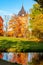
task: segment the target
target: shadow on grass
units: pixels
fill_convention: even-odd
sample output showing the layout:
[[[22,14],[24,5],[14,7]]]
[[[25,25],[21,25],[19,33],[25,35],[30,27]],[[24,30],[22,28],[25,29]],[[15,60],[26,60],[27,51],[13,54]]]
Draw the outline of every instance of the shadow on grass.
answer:
[[[41,41],[39,42],[35,41],[37,42],[33,41],[21,41],[17,40],[19,41],[16,41],[12,42],[14,41],[4,40],[0,40],[0,52],[7,52],[7,48],[8,49],[12,48],[17,50],[14,52],[38,52],[36,51],[40,52],[38,51],[42,52],[43,50],[43,42]],[[11,52],[12,52],[12,51],[11,50]]]
[[[6,52],[7,49],[12,47],[12,45],[15,45],[16,41],[14,42],[6,40],[0,40],[0,51],[2,52]]]

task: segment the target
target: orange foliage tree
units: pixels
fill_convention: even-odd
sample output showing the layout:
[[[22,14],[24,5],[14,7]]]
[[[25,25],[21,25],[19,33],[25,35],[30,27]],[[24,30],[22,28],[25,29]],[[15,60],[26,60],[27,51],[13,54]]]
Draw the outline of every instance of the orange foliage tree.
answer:
[[[8,28],[10,31],[9,30],[10,34],[7,35],[9,35],[17,37],[26,37],[26,33],[28,30],[28,23],[27,19],[28,21],[27,16],[22,17],[24,16],[13,16],[9,22],[9,24]]]
[[[4,34],[3,27],[3,22],[4,22],[1,16],[0,17],[0,35],[2,36]]]

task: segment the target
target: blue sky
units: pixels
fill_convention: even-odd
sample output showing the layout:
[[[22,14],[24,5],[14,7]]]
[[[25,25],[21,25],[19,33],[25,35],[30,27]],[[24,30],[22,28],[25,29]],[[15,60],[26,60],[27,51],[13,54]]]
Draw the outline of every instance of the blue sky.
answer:
[[[18,14],[18,13],[20,10],[22,6],[23,3],[24,9],[27,11],[25,12],[29,12],[29,9],[33,7],[31,6],[36,2],[33,0],[0,0],[0,15],[7,15]]]

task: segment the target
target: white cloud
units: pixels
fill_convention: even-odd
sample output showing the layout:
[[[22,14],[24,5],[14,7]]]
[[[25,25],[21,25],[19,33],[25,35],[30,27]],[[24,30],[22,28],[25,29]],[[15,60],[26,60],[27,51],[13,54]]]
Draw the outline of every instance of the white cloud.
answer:
[[[0,10],[0,15],[7,15],[12,16],[12,12],[11,14],[10,11],[8,11]]]

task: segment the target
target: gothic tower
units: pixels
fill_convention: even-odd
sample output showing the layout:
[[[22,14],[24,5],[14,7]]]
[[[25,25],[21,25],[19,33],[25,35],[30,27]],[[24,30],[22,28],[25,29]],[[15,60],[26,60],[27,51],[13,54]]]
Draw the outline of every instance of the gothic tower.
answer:
[[[22,6],[22,7],[18,14],[20,16],[22,16],[26,15],[26,12],[23,5]]]

